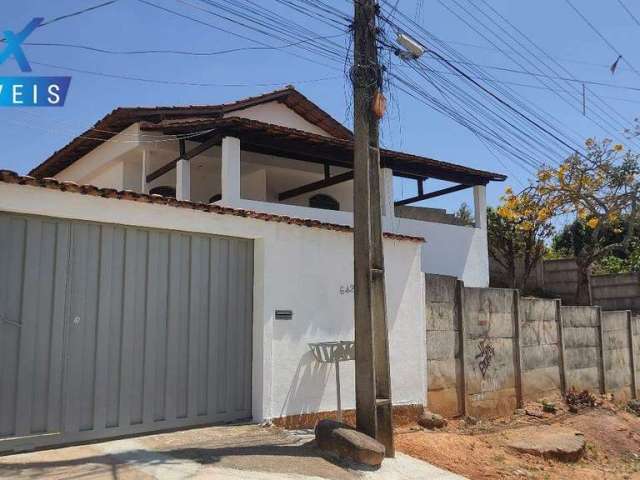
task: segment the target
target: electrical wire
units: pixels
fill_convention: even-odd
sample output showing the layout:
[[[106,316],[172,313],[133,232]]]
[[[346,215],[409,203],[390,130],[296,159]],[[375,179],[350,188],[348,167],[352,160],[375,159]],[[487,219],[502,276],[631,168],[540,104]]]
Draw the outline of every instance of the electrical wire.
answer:
[[[498,27],[509,36],[508,40],[497,33],[476,17],[473,12],[460,5],[459,1],[453,0],[454,4],[464,12],[464,16],[452,9],[452,5],[445,4],[442,0],[438,0],[440,4],[489,42],[498,47],[492,40],[469,22],[474,21],[486,30],[504,45],[503,53],[513,62],[522,68],[526,68],[522,62],[526,63],[539,72],[544,73],[540,65],[549,70],[548,64],[544,63],[537,54],[500,26]],[[545,78],[535,77],[538,82],[546,87],[550,87],[550,83],[565,94],[556,92],[556,96],[571,108],[582,115],[583,111],[576,105],[581,98],[581,92],[569,90],[557,81],[550,79],[548,83]],[[602,112],[602,108],[597,108],[591,113],[591,117],[587,115],[594,123],[604,131],[622,131],[626,125],[622,126],[614,125],[611,119],[604,118],[609,114]],[[497,24],[495,19],[484,12],[476,5],[469,2],[482,13],[490,21]],[[525,55],[515,48],[514,42],[530,55]],[[511,54],[505,49],[510,50]]]
[[[213,29],[224,32],[237,38],[240,38],[250,42],[264,47],[277,48],[276,46],[264,42],[250,37],[232,30],[225,28],[219,26],[182,13],[181,12],[158,5],[148,0],[136,0],[139,2],[168,13]],[[289,52],[285,49],[283,49],[286,53],[309,62],[327,67],[332,69],[337,70],[336,66],[326,64],[318,61],[317,59],[310,59],[295,52]],[[201,9],[196,6],[195,8]]]
[[[39,28],[55,23],[62,20],[80,15],[104,7],[111,5],[119,1],[120,0],[112,0],[93,6],[82,9],[78,11],[56,17],[50,20],[41,23],[38,27]],[[7,40],[3,37],[0,42],[4,42]]]
[[[581,17],[583,21],[587,24],[608,47],[616,53],[616,55],[621,56],[623,61],[640,77],[640,73],[625,57],[621,55],[619,50],[609,41],[589,19],[569,0],[564,1],[574,10],[577,15]]]
[[[240,83],[219,83],[197,82],[190,82],[142,77],[120,74],[101,72],[34,61],[30,62],[36,65],[95,76],[147,83],[166,85],[171,85],[195,87],[216,87],[220,88],[225,87],[235,88],[254,87],[272,87],[285,86],[289,84],[301,84],[322,82],[342,78],[341,76],[333,76],[311,79],[304,79],[295,81],[289,80],[278,82]]]
[[[323,39],[332,39],[344,37],[346,33],[334,35],[322,36],[277,46],[242,47],[213,51],[167,50],[115,50],[78,44],[46,42],[25,42],[24,45],[80,49],[103,54],[116,55],[141,55],[160,54],[194,56],[215,56],[248,51],[279,50]],[[611,83],[579,78],[547,75],[524,70],[494,65],[488,65],[451,59],[452,63],[472,65],[483,68],[530,76],[554,79],[581,84],[599,86],[607,88],[640,92],[640,88],[628,85],[618,85]],[[511,83],[515,85],[535,87],[531,85]]]
[[[114,55],[133,55],[164,54],[193,56],[215,56],[248,51],[276,50],[280,50],[323,39],[330,39],[344,37],[346,33],[341,34],[312,38],[282,45],[274,46],[241,47],[207,52],[203,51],[171,50],[117,50],[107,49],[78,44],[62,43],[26,42],[23,45],[36,46],[43,46],[80,49],[98,53]]]
[[[620,5],[625,11],[632,20],[639,26],[640,26],[640,21],[633,13],[624,3],[623,0],[617,0]]]
[[[561,57],[555,55],[551,57],[558,61],[602,69],[610,70],[610,64],[599,63],[582,60],[578,60],[573,58]],[[488,45],[480,45],[473,43],[467,42],[463,42],[455,40],[445,39],[446,43],[453,45],[457,45],[489,51],[497,53],[502,53],[501,50]]]
[[[569,76],[569,79],[562,79],[568,83],[572,81],[579,81],[572,74],[572,73],[557,61],[551,57],[548,53],[536,44],[530,37],[525,34],[521,28],[518,28],[488,2],[485,0],[481,0],[493,13],[524,39],[538,52],[550,60],[562,70],[565,74]],[[628,124],[628,120],[621,115],[616,109],[612,107],[597,94],[590,89],[584,89],[589,93],[593,103],[595,103],[599,112],[608,117],[613,123],[604,122],[613,126],[616,122],[614,115],[622,122],[622,129],[626,128]],[[525,47],[526,51],[538,59],[543,66],[555,75],[558,75],[554,68],[543,60],[534,52]],[[578,88],[576,94],[581,95]],[[491,19],[493,16],[486,15]],[[595,102],[593,100],[595,97]]]
[[[414,24],[416,23],[409,19],[405,15],[403,18],[410,21],[410,22]],[[517,97],[511,97],[516,99],[514,103],[518,103]],[[415,32],[411,32],[412,35],[415,39],[416,37],[414,33]],[[481,104],[480,108],[486,108],[486,106]],[[461,76],[459,72],[454,72],[456,75]],[[547,121],[543,122],[548,125],[551,123]],[[510,113],[513,114],[514,110],[511,110]],[[569,151],[572,151],[576,148],[574,147]],[[403,29],[406,30],[406,24]],[[510,126],[514,124],[512,121]],[[423,30],[424,34],[425,33],[427,32]],[[387,4],[389,3],[387,2],[383,2]],[[434,73],[431,70],[430,73]],[[510,92],[504,92],[508,94]],[[533,110],[529,109],[527,110],[531,111]],[[538,118],[541,115],[537,115]],[[540,143],[544,145],[544,142]],[[497,115],[493,114],[495,118],[495,116]],[[519,104],[522,105],[522,103]],[[526,107],[526,105],[523,106]],[[418,37],[419,39],[419,34]],[[487,92],[482,92],[485,93]],[[530,129],[530,124],[529,127]]]

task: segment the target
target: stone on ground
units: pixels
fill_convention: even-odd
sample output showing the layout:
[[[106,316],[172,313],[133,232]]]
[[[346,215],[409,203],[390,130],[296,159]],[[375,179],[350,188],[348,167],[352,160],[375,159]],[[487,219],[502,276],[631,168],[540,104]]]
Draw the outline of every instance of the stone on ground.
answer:
[[[479,423],[479,419],[475,417],[467,415],[463,419],[466,426],[473,426]]]
[[[558,427],[550,426],[534,426],[512,431],[506,434],[504,441],[506,446],[519,452],[567,462],[576,462],[584,455],[586,442],[583,435],[579,432]]]
[[[418,424],[424,428],[431,429],[436,429],[445,427],[447,425],[447,421],[440,415],[427,411],[421,415],[421,416],[418,420]]]
[[[379,467],[383,460],[385,455],[385,446],[374,439],[360,432],[345,424],[330,420],[320,420],[315,427],[315,436],[318,447],[322,450],[333,454],[343,460],[350,460],[356,463],[375,467]]]

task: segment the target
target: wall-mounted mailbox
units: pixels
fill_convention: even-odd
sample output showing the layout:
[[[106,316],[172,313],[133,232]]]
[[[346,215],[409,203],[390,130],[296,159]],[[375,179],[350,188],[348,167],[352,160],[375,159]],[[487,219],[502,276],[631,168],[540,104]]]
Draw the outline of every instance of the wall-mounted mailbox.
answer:
[[[292,310],[276,310],[275,313],[275,319],[278,320],[292,320],[293,316],[293,314]]]

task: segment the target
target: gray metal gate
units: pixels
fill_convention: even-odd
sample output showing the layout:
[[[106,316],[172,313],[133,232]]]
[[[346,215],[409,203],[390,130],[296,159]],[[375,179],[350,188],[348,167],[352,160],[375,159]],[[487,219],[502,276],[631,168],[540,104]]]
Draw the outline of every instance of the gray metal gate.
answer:
[[[249,240],[0,213],[0,451],[72,442],[241,419],[251,417],[251,376],[253,243]]]

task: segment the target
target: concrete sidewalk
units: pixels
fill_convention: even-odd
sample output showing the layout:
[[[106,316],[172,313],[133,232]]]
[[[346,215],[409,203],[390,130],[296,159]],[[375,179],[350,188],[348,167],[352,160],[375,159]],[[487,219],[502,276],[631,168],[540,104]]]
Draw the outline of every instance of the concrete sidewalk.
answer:
[[[463,478],[399,453],[396,459],[386,459],[378,471],[360,471],[332,462],[313,446],[309,432],[289,432],[274,428],[264,428],[257,425],[235,425],[203,428],[141,437],[11,455],[0,457],[0,478],[25,479],[59,479],[106,480],[151,479],[180,480],[184,479],[257,480],[354,480],[358,479],[377,480],[451,480]]]

